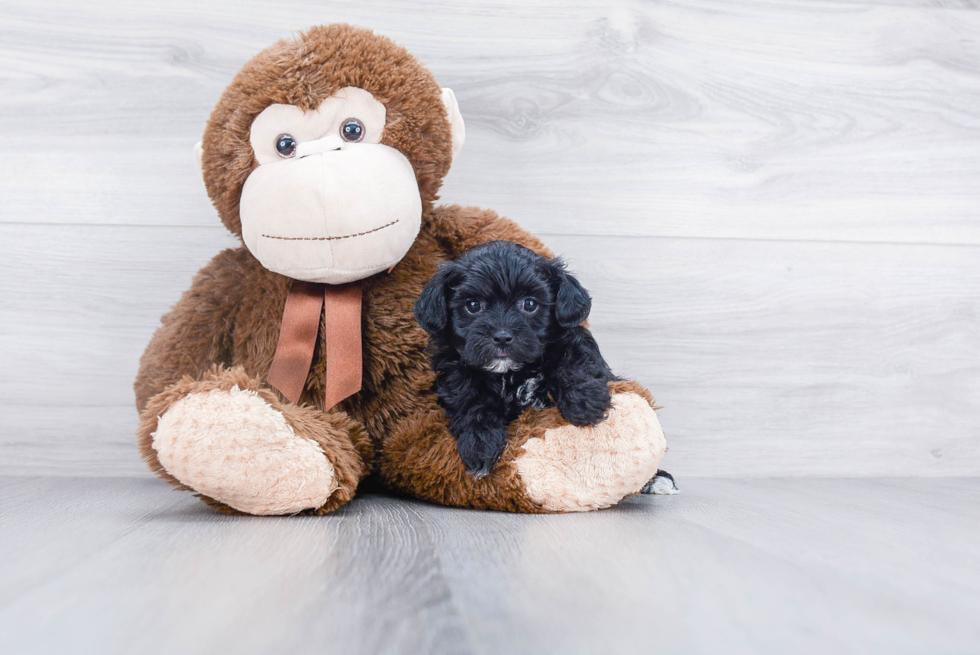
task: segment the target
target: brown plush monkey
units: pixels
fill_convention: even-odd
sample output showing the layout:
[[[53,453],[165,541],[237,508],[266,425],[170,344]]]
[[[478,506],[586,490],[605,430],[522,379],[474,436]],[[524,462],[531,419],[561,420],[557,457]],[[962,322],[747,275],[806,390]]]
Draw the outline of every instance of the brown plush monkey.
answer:
[[[144,353],[135,387],[140,419],[138,438],[145,461],[164,479],[222,509],[257,514],[326,513],[349,501],[363,478],[373,473],[391,490],[446,505],[524,512],[584,511],[609,506],[638,491],[655,475],[666,445],[648,392],[634,382],[612,382],[613,407],[607,420],[592,429],[567,425],[555,409],[529,410],[510,426],[508,448],[491,474],[478,480],[466,473],[432,390],[433,378],[424,350],[428,339],[413,317],[412,305],[440,263],[493,238],[512,240],[550,257],[542,242],[489,210],[435,204],[437,191],[465,135],[455,98],[403,48],[369,31],[344,25],[315,27],[294,40],[278,42],[249,61],[226,89],[210,118],[198,153],[207,190],[225,226],[245,244],[222,252],[197,274],[192,285],[167,315]]]

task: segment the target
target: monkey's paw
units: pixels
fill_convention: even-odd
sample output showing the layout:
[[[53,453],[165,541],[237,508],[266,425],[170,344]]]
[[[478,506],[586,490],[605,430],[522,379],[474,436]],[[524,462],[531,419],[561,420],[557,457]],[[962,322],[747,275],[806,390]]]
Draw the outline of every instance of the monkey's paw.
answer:
[[[625,391],[612,395],[612,406],[606,419],[593,427],[577,427],[567,424],[550,427],[523,443],[523,453],[515,459],[519,475],[523,481],[529,498],[544,509],[557,512],[586,511],[608,507],[617,503],[625,497],[639,492],[656,473],[666,449],[666,440],[654,410],[640,391]],[[619,382],[617,386],[631,386],[636,384]]]

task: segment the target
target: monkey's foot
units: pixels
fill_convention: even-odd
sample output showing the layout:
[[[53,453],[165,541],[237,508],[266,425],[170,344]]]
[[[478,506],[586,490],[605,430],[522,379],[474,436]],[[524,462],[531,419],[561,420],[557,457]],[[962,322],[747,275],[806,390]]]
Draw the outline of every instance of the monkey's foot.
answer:
[[[323,449],[316,441],[299,435],[283,414],[255,390],[241,389],[236,385],[228,389],[217,389],[187,394],[172,404],[158,420],[151,445],[165,471],[186,487],[237,510],[256,515],[290,514],[323,506],[338,488],[337,476]]]
[[[645,391],[633,382],[613,382],[612,406],[606,419],[595,426],[580,428],[568,424],[552,427],[529,439],[523,445],[523,453],[514,460],[529,499],[546,510],[557,512],[588,511],[612,506],[627,496],[640,492],[648,481],[655,476],[666,449],[666,439]]]

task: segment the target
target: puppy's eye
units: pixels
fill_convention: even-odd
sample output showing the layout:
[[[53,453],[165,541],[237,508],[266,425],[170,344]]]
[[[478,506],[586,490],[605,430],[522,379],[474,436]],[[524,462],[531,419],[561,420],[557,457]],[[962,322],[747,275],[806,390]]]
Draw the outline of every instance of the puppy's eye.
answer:
[[[280,134],[277,138],[276,145],[276,149],[280,157],[285,158],[292,158],[295,154],[297,146],[297,143],[291,134]]]
[[[353,143],[361,141],[364,137],[365,131],[362,121],[356,118],[349,118],[341,125],[341,135],[344,140]]]
[[[476,314],[482,309],[482,305],[480,301],[476,300],[469,300],[465,305],[466,310],[471,314]]]
[[[521,307],[522,310],[528,313],[534,313],[538,308],[538,302],[533,298],[528,298],[521,301]]]

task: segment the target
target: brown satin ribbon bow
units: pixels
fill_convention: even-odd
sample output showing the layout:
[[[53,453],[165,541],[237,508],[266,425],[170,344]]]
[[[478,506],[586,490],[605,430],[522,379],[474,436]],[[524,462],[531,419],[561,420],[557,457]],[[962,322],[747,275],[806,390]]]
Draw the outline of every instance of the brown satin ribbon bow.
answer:
[[[326,347],[326,376],[325,411],[361,389],[362,378],[361,323],[361,287],[358,283],[331,285],[294,280],[286,300],[277,348],[267,381],[293,403],[298,402],[305,386],[312,362],[322,313],[324,317]]]

